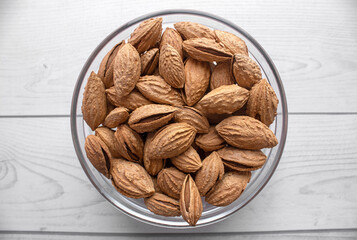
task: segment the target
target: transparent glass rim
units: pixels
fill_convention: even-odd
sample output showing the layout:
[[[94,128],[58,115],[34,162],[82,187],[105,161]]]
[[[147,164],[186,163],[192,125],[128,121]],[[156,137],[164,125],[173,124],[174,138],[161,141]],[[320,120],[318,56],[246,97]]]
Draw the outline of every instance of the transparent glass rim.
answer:
[[[286,96],[280,76],[272,60],[260,44],[249,34],[244,30],[232,22],[210,13],[195,10],[181,9],[172,9],[149,13],[136,18],[126,23],[107,36],[95,49],[91,54],[83,66],[77,79],[72,98],[70,117],[71,131],[74,147],[79,161],[85,173],[92,184],[102,196],[116,208],[126,215],[145,223],[160,227],[179,229],[184,229],[201,227],[213,224],[221,221],[227,218],[241,209],[256,197],[269,181],[274,173],[280,161],[284,148],[287,136],[288,120],[288,113]],[[175,226],[158,223],[141,218],[121,208],[114,203],[114,199],[110,196],[106,195],[91,177],[91,175],[84,165],[85,160],[84,155],[81,149],[77,132],[77,126],[76,122],[78,98],[82,83],[90,65],[97,55],[106,44],[118,34],[127,28],[132,26],[149,18],[158,17],[164,15],[172,15],[175,14],[179,14],[194,15],[214,20],[224,24],[236,30],[250,41],[258,51],[262,54],[270,68],[276,80],[277,85],[279,89],[281,98],[282,114],[282,134],[276,156],[276,161],[270,174],[267,176],[266,181],[261,184],[260,187],[255,190],[252,197],[248,199],[238,208],[233,211],[210,222],[204,223],[194,227],[190,226]]]

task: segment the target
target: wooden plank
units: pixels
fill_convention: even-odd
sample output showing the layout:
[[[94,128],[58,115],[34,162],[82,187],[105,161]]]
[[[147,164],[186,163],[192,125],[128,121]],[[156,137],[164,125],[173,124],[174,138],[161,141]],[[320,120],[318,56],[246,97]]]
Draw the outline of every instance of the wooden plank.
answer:
[[[356,239],[357,235],[357,230],[342,230],[338,231],[334,230],[328,230],[326,231],[315,231],[311,232],[301,231],[288,233],[284,232],[276,233],[277,232],[265,233],[214,233],[204,234],[206,233],[174,234],[95,234],[91,233],[87,234],[65,233],[48,233],[44,232],[28,233],[14,233],[0,234],[0,239],[8,240],[15,239],[28,240],[26,239],[37,240],[65,240],[69,239],[74,240],[90,239],[103,240],[109,240],[114,239],[118,240],[141,239],[149,240],[164,239],[195,240],[211,240],[224,237],[227,240],[233,240],[237,239],[244,240],[267,240],[271,239],[278,240],[297,240],[304,239],[309,240],[322,239],[333,240],[352,239]]]
[[[78,232],[119,233],[147,233],[202,232],[206,233],[270,231],[313,229],[332,229],[355,228],[357,224],[356,192],[357,182],[357,115],[346,115],[290,115],[288,138],[284,154],[276,173],[263,191],[243,209],[226,220],[207,227],[182,231],[160,228],[141,223],[122,214],[105,201],[91,184],[83,172],[75,155],[70,134],[69,118],[0,118],[0,197],[0,231],[55,231]]]
[[[0,97],[0,115],[59,115],[68,114],[73,90],[78,74],[85,61],[92,51],[109,33],[129,20],[146,13],[162,9],[179,8],[185,7],[214,13],[241,26],[258,40],[271,56],[281,74],[285,87],[291,112],[357,112],[357,99],[355,95],[357,88],[356,74],[357,62],[355,57],[357,50],[357,19],[355,15],[356,6],[354,1],[307,1],[234,1],[222,0],[218,6],[214,0],[184,1],[154,1],[136,0],[123,4],[119,1],[111,0],[89,2],[82,0],[71,3],[71,8],[61,1],[26,1],[2,1],[0,11]]]

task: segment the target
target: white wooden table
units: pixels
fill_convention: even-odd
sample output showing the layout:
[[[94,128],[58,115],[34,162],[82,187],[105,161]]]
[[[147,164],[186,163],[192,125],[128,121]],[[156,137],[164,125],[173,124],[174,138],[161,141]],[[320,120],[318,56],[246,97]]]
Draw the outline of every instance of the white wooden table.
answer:
[[[114,0],[94,1],[59,1],[1,0],[0,8],[0,239],[129,239],[138,238],[153,239],[171,237],[178,239],[213,239],[220,236],[226,239],[274,239],[357,238],[357,1],[332,1],[247,1],[217,0],[183,1],[118,1]],[[289,130],[285,151],[277,171],[265,189],[246,207],[225,221],[210,226],[188,231],[168,230],[141,223],[126,216],[115,209],[94,189],[82,170],[75,154],[70,133],[69,116],[71,98],[76,79],[83,64],[96,45],[114,29],[137,16],[150,12],[169,8],[185,8],[206,11],[219,15],[239,25],[256,38],[271,56],[281,75],[287,95],[289,111]]]

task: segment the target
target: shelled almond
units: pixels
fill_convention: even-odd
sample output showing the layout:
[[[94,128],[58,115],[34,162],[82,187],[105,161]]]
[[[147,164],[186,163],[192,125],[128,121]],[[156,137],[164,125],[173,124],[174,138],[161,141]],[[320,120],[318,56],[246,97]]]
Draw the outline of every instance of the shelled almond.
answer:
[[[275,147],[279,142],[269,127],[273,122],[277,113],[278,101],[273,89],[262,75],[259,65],[251,58],[246,44],[242,39],[231,33],[213,29],[197,23],[181,22],[174,24],[175,29],[167,27],[162,35],[162,18],[153,18],[140,23],[128,39],[116,44],[105,56],[101,63],[97,74],[92,71],[85,87],[82,105],[83,119],[95,133],[86,137],[85,148],[88,159],[99,172],[112,181],[113,186],[124,196],[132,198],[143,198],[148,209],[155,214],[170,217],[180,216],[191,225],[195,226],[203,211],[202,196],[210,204],[217,206],[226,206],[232,203],[243,193],[251,177],[251,172],[264,166],[267,158],[260,149]]]

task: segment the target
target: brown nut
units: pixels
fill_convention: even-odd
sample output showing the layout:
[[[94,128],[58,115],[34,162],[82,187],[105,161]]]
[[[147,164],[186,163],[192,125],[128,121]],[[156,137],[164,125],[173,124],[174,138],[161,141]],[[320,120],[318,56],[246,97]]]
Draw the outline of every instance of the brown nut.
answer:
[[[112,182],[113,186],[123,195],[131,198],[143,198],[148,197],[154,194],[155,190],[154,191],[154,186],[152,180],[150,176],[141,165],[128,161],[121,159],[113,159],[111,168]]]
[[[173,167],[169,167],[171,168],[166,168],[161,170],[158,175],[157,178],[157,183],[161,191],[171,197],[176,198],[174,199],[179,199],[181,190],[183,182],[186,176],[183,172],[180,171]]]
[[[115,132],[115,136],[119,144],[119,152],[122,157],[130,161],[137,162],[137,163],[141,162],[141,161],[143,157],[143,151],[144,145],[142,140],[139,134],[132,130],[128,125],[124,124],[117,126],[117,131]]]
[[[137,132],[139,133],[150,132],[155,130],[161,127],[169,122],[173,118],[176,108],[171,106],[156,104],[149,104],[138,108],[131,113],[128,122],[129,126]]]

